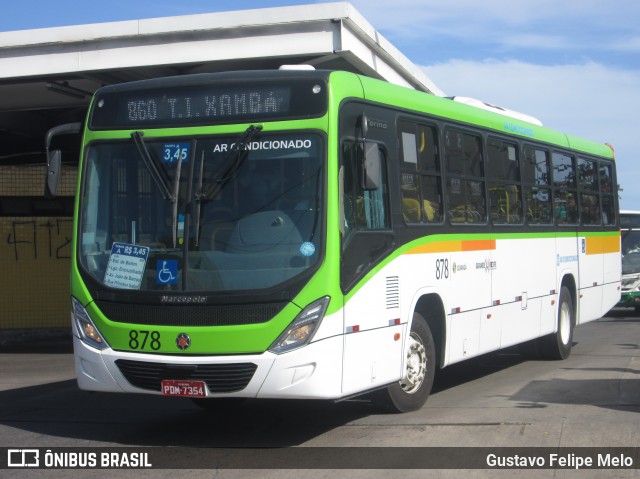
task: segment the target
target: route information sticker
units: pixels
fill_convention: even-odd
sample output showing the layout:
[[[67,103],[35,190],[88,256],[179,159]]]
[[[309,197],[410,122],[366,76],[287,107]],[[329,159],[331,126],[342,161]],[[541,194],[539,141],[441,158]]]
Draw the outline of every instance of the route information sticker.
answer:
[[[150,248],[142,246],[113,242],[110,258],[105,272],[104,283],[108,286],[123,289],[139,289],[144,272]]]

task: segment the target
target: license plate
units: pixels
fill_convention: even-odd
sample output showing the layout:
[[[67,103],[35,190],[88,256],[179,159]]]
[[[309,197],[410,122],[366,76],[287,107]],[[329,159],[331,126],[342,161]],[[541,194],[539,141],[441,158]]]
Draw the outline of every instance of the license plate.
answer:
[[[203,398],[207,396],[205,381],[175,380],[162,380],[161,385],[161,391],[164,396],[176,396],[196,398]]]

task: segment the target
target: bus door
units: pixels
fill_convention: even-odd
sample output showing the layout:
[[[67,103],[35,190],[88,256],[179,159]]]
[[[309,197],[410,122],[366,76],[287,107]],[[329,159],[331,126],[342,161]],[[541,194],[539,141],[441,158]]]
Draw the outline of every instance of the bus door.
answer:
[[[345,293],[344,326],[343,393],[347,394],[384,385],[400,379],[403,337],[400,320],[397,264],[392,263],[377,271],[380,263],[392,250],[395,236],[391,227],[391,218],[387,167],[389,151],[380,135],[370,128],[360,126],[359,131],[354,135],[343,134],[341,144],[339,177],[341,253],[341,287]],[[369,121],[361,106],[351,105],[356,108],[345,108],[351,115],[343,117],[346,124],[365,124]]]

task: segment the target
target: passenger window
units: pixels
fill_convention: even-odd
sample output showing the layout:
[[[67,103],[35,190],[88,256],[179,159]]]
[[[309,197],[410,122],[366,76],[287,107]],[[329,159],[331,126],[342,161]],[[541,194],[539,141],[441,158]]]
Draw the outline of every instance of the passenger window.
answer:
[[[603,193],[607,193],[609,194],[613,192],[613,184],[611,170],[611,165],[605,165],[601,164],[599,169],[600,175],[599,173],[600,181],[600,191]]]
[[[520,181],[520,167],[517,154],[517,148],[515,144],[496,139],[490,139],[488,143],[488,154],[487,177],[517,182]]]
[[[581,216],[583,224],[588,225],[599,225],[601,222],[600,218],[601,218],[600,212],[599,197],[597,194],[589,194],[581,193],[580,198]]]
[[[554,207],[556,223],[560,225],[568,224],[573,225],[578,224],[579,220],[576,187],[577,183],[575,163],[573,156],[558,152],[553,152],[552,159],[553,184],[556,188],[554,194]]]
[[[612,166],[601,161],[599,169],[600,192],[602,200],[602,220],[604,225],[616,225],[616,211],[614,194],[615,190],[612,175]]]
[[[445,131],[445,159],[449,175],[446,189],[449,221],[456,224],[463,223],[486,223],[486,211],[484,173],[484,161],[482,147],[482,140],[480,136],[450,128]]]
[[[578,210],[575,193],[563,191],[557,191],[555,198],[555,212],[556,222],[559,224],[565,224],[574,225],[578,223]]]
[[[524,156],[523,165],[523,180],[526,184],[539,185],[550,185],[550,166],[548,151],[528,146],[523,149]]]
[[[548,225],[553,224],[552,203],[552,195],[550,187],[551,177],[550,158],[549,151],[528,145],[523,148],[522,175],[525,197],[525,216],[528,224],[537,225]]]
[[[465,132],[453,129],[447,129],[445,132],[445,144],[447,169],[448,173],[467,176],[480,177],[484,176],[484,164],[482,148],[482,141],[481,137]]]
[[[581,189],[593,191],[598,191],[598,185],[597,162],[592,160],[582,159],[584,158],[578,158],[578,169],[580,185]]]
[[[494,224],[522,224],[523,217],[522,212],[522,202],[520,184],[520,167],[517,146],[513,143],[507,142],[499,139],[491,138],[488,143],[487,176],[492,179],[489,186],[490,217]]]
[[[402,122],[400,126],[401,160],[401,169],[400,173],[403,217],[406,223],[437,223],[442,221],[442,194],[440,164],[436,139],[436,132],[433,127],[406,122]]]
[[[557,152],[553,152],[553,182],[555,186],[559,186],[571,188],[575,188],[576,184],[576,175],[572,157],[568,155]]]
[[[525,203],[527,223],[534,225],[548,225],[553,224],[551,193],[550,189],[547,188],[525,186]]]

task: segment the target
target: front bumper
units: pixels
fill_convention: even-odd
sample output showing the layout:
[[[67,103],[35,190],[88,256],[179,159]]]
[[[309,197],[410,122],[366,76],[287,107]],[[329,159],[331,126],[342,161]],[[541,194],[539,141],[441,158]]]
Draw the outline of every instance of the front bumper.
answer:
[[[212,392],[216,387],[208,388],[208,397],[282,398],[301,399],[337,399],[341,394],[343,336],[335,336],[323,339],[296,350],[278,355],[268,352],[252,355],[208,356],[184,356],[162,355],[115,351],[110,348],[100,351],[89,346],[74,335],[75,368],[79,387],[84,390],[97,391],[154,394],[160,395],[162,391],[133,385],[124,375],[117,362],[124,359],[129,365],[138,362],[144,364],[155,363],[162,379],[184,379],[184,377],[171,377],[171,370],[179,371],[185,367],[197,365],[223,365],[252,364],[256,366],[255,371],[246,385],[239,390],[227,393]]]
[[[622,291],[621,298],[616,307],[640,307],[640,292],[636,291],[630,292],[626,292]]]

